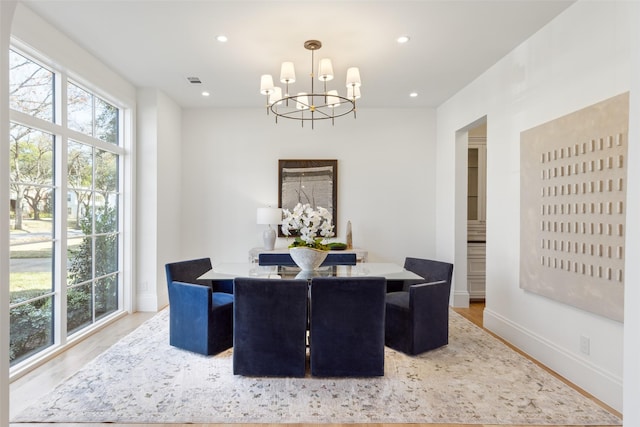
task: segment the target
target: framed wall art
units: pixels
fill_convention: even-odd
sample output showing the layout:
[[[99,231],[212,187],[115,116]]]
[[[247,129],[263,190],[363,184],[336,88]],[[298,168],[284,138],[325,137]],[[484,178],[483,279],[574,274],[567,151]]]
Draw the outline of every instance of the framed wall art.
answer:
[[[322,207],[327,209],[332,213],[334,229],[337,230],[337,185],[338,181],[337,168],[337,160],[280,160],[278,168],[279,184],[279,194],[278,203],[280,208],[292,210],[297,203],[310,204],[313,208]],[[278,229],[279,236],[283,235],[281,229]]]
[[[520,288],[620,322],[623,322],[626,207],[626,173],[628,137],[629,93],[624,93],[530,129],[521,133],[521,215]]]

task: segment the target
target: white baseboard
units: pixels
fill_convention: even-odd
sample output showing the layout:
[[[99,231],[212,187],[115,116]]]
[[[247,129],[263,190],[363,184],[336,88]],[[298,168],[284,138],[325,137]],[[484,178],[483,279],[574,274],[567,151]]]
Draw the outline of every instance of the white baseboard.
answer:
[[[135,311],[144,312],[155,312],[159,311],[158,303],[158,299],[157,295],[148,293],[141,293],[136,295],[136,304]]]
[[[470,296],[468,292],[469,291],[455,291],[454,289],[453,297],[451,303],[452,307],[459,308],[468,308],[469,306]]]
[[[493,311],[485,308],[483,316],[483,326],[538,361],[617,411],[622,412],[623,392],[622,378],[617,377],[593,364],[576,354],[569,352],[565,349],[526,329]]]

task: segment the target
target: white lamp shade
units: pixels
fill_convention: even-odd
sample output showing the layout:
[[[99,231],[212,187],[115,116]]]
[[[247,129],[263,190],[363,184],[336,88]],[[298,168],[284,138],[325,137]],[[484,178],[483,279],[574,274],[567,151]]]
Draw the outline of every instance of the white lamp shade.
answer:
[[[271,94],[274,88],[273,79],[271,75],[266,74],[261,76],[260,94],[267,95]]]
[[[300,110],[304,110],[309,109],[309,102],[307,94],[305,92],[301,92],[297,94],[296,108]]]
[[[361,86],[361,82],[359,70],[357,67],[350,67],[352,68],[348,68],[347,73],[346,86],[349,87],[359,87]]]
[[[282,62],[281,68],[280,81],[283,83],[293,83],[296,81],[295,74],[295,70],[293,62]]]
[[[334,77],[332,64],[330,59],[325,58],[320,60],[319,65],[318,72],[318,76],[319,80],[324,81],[331,81]]]
[[[257,208],[257,224],[266,225],[271,225],[280,224],[282,221],[282,209],[278,208]]]
[[[273,92],[269,95],[269,105],[278,104],[276,105],[281,105],[282,103],[282,89],[279,87],[275,87]]]
[[[347,90],[347,98],[352,99],[359,99],[361,96],[361,92],[359,87],[348,87]]]
[[[340,105],[340,98],[338,98],[338,91],[336,90],[331,90],[327,92],[327,103],[328,107],[333,108],[339,107]]]

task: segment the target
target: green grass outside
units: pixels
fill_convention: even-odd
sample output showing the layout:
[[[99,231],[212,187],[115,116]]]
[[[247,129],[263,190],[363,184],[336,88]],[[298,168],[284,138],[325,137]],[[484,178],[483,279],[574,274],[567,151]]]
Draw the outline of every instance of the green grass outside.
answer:
[[[51,272],[12,272],[10,275],[10,292],[16,292],[30,290],[42,290],[43,294],[51,289],[52,276]],[[43,247],[35,249],[22,249],[18,246],[14,247],[10,250],[10,259],[18,259],[53,258],[53,250],[49,242],[45,242],[43,246],[36,243],[21,246],[24,247],[32,245]],[[51,228],[51,219],[34,220],[26,219],[22,221],[26,230],[10,230],[11,234],[27,235],[31,232],[49,231]],[[78,246],[79,243],[69,248],[70,250]]]
[[[12,247],[10,253],[10,259],[44,258],[52,258],[52,254],[53,252],[50,241],[45,241],[43,242],[33,242],[25,245]],[[24,219],[23,224],[24,230],[18,230],[10,229],[11,235],[28,236],[32,233],[40,232],[51,233],[52,226],[51,219],[44,218],[40,220]],[[32,249],[21,249],[26,247],[32,247]]]
[[[29,290],[43,290],[44,293],[51,289],[51,272],[17,272],[10,274],[10,292],[15,292]]]
[[[52,258],[52,249],[48,249],[30,250],[17,250],[11,251],[10,255],[10,259],[21,259],[44,258]]]

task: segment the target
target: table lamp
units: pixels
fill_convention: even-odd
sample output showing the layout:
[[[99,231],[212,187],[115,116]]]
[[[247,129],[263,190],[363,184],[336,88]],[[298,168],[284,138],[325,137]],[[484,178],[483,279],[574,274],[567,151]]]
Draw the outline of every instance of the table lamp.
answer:
[[[282,209],[278,208],[267,208],[257,208],[257,224],[264,225],[268,225],[268,228],[263,232],[264,250],[273,250],[274,248],[276,236],[276,230],[270,226],[273,225],[281,224],[282,220]]]

